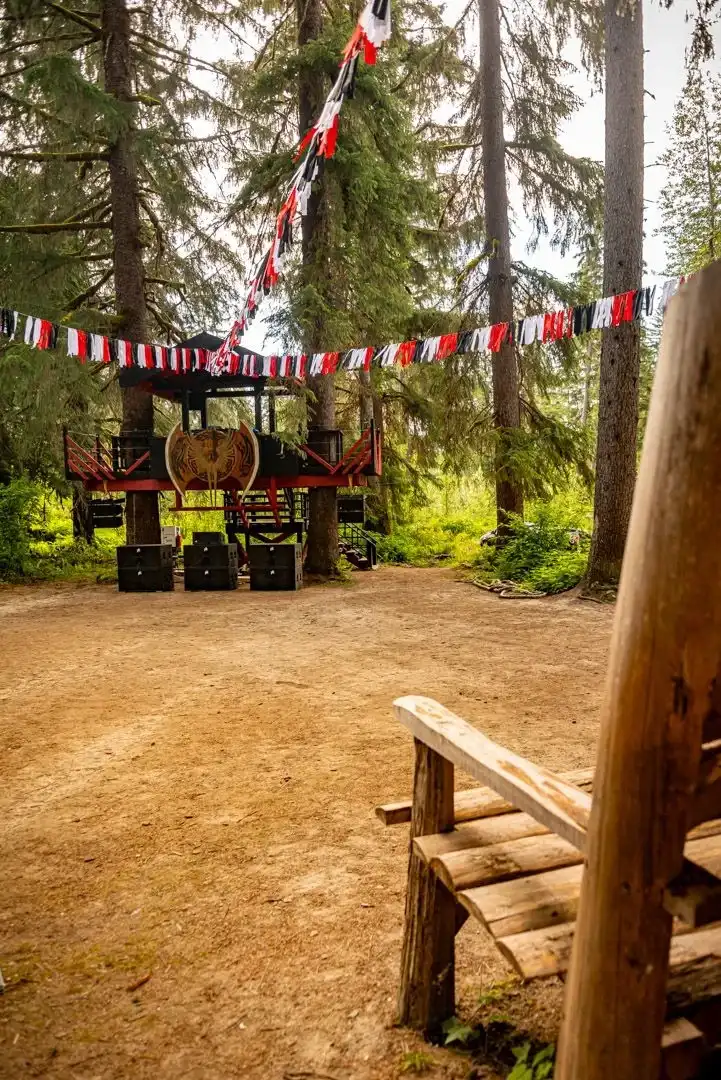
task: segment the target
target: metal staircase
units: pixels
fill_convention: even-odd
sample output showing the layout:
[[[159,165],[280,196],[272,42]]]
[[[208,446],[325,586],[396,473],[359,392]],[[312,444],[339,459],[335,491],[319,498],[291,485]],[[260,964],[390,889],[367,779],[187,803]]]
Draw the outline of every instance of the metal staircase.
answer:
[[[339,549],[341,553],[357,570],[375,570],[378,565],[377,550],[376,543],[369,534],[355,524],[342,521],[339,525]]]

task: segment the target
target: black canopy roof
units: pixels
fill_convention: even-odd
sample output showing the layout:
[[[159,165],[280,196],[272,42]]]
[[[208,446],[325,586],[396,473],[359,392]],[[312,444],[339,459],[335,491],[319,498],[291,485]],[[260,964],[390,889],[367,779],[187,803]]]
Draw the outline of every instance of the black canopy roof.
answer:
[[[119,380],[121,387],[138,386],[151,393],[173,400],[187,400],[191,409],[199,408],[201,399],[216,396],[238,396],[259,395],[265,392],[268,380],[264,377],[251,377],[238,374],[230,375],[214,375],[204,370],[177,373],[158,369],[146,369],[134,366],[120,369]],[[177,344],[177,348],[199,348],[216,352],[225,338],[206,331],[201,332]],[[260,355],[242,346],[236,346],[233,351],[239,356]],[[275,392],[283,395],[283,391],[278,388]]]

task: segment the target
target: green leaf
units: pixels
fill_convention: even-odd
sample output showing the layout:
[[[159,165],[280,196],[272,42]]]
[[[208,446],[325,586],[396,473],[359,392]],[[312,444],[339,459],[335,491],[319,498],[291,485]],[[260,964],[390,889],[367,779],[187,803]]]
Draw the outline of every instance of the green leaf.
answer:
[[[478,1033],[478,1029],[463,1023],[457,1017],[453,1016],[443,1023],[442,1030],[446,1036],[445,1041],[445,1045],[451,1045],[455,1043],[459,1043],[464,1046]]]

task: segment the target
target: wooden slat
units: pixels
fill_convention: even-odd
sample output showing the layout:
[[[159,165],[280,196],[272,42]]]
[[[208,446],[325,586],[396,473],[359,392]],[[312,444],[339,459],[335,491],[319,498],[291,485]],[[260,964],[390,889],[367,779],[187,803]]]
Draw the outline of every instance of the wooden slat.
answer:
[[[526,837],[549,835],[549,830],[526,814],[517,812],[494,817],[460,824],[450,832],[418,837],[413,840],[414,847],[427,864],[434,858],[441,857],[451,853],[482,848]]]
[[[721,738],[713,741],[705,743],[702,750],[698,781],[691,814],[693,825],[721,815]]]
[[[499,883],[462,891],[456,897],[497,939],[558,923],[567,922],[575,918],[578,906],[583,868],[580,864]]]
[[[721,823],[716,820],[699,827],[692,835],[698,837],[686,843],[684,864],[681,875],[666,889],[664,900],[665,909],[692,927],[700,927],[721,920],[721,837],[717,831]],[[714,833],[703,835],[705,828],[714,828]]]
[[[679,921],[675,921],[670,956],[669,991],[669,1015],[680,1015],[689,1004],[692,995],[697,1002],[721,992],[721,925],[701,930],[691,930]],[[499,950],[522,978],[527,981],[563,974],[568,970],[575,930],[575,922],[569,921],[499,938],[495,941]]]
[[[450,890],[459,891],[510,880],[528,874],[536,874],[549,870],[580,864],[584,858],[575,846],[551,833],[540,836],[528,836],[482,848],[453,852],[431,859],[431,868]]]
[[[673,937],[669,959],[669,975],[667,989],[667,1017],[680,1016],[692,1006],[721,997],[721,926],[712,927]]]
[[[410,696],[398,699],[394,704],[396,716],[417,738],[475,778],[491,786],[500,795],[519,809],[526,812],[580,849],[584,850],[591,805],[591,796],[547,769],[539,767],[489,739],[463,719],[429,698]]]
[[[455,792],[455,819],[456,823],[515,812],[517,808],[487,787],[480,787]],[[412,800],[406,799],[377,806],[375,810],[376,816],[387,826],[410,822],[412,810]],[[593,768],[580,768],[558,774],[566,781],[586,790],[590,789],[593,776]]]
[[[497,847],[503,848],[498,873],[508,878],[515,847],[517,863],[526,861],[530,867],[534,861],[547,866],[556,858],[555,868],[521,877],[463,889],[456,894],[458,899],[497,939],[572,920],[577,912],[583,868],[579,858],[574,866],[567,861],[573,858],[573,846],[550,834],[545,836],[514,841]],[[450,853],[432,861],[432,866],[447,885],[463,872],[471,877],[476,867],[491,881],[493,872],[492,861],[482,862],[490,849],[480,849],[471,866],[469,851]],[[686,867],[696,863],[711,874],[721,873],[721,835],[717,833],[692,840],[686,845]],[[678,914],[692,914],[692,897],[678,892]]]
[[[660,1080],[694,1080],[701,1065],[706,1046],[706,1041],[702,1032],[689,1020],[682,1016],[667,1023],[664,1029],[662,1041],[662,1067]]]
[[[664,907],[671,914],[680,918],[690,926],[698,928],[721,920],[721,882],[718,877],[701,866],[686,862],[680,876],[666,890],[664,896]]]

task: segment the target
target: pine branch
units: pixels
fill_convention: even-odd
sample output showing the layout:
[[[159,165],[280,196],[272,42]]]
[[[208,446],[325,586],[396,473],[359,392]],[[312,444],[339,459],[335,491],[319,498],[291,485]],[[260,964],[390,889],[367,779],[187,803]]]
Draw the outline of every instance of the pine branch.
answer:
[[[73,311],[82,306],[86,301],[90,299],[101,289],[103,285],[109,281],[113,274],[113,267],[110,267],[98,280],[87,289],[72,300],[67,306],[68,313]]]
[[[0,56],[16,52],[17,50],[47,44],[47,38],[36,38],[34,39],[28,39],[17,42],[0,49]],[[53,35],[53,43],[68,40],[77,41],[79,37],[79,32],[71,33]]]
[[[33,102],[16,96],[0,89],[0,98],[9,102],[17,106],[23,113],[28,112],[33,112],[51,124],[59,124],[67,128],[72,128],[75,135],[81,134],[91,141],[98,141],[98,136],[83,129],[75,129],[73,124],[57,115],[49,112]]]
[[[95,38],[99,38],[101,34],[101,28],[94,22],[78,12],[67,8],[54,0],[43,0],[46,6],[61,14],[72,21],[76,22],[87,30],[90,30]]]
[[[172,54],[186,61],[218,74],[227,78],[227,71],[218,65],[168,45],[148,34],[137,31],[132,31],[131,37],[140,39],[147,42],[164,52]],[[160,57],[160,59],[169,59],[165,58]]]
[[[90,222],[84,223],[69,222],[65,223],[48,223],[24,225],[0,225],[0,233],[29,234],[52,234],[62,232],[78,232],[86,230],[105,229],[111,229],[111,224],[103,222]]]
[[[37,152],[26,152],[19,150],[0,151],[0,158],[6,158],[15,160],[36,162],[49,161],[84,162],[105,161],[109,160],[109,152],[76,151],[60,152],[49,151]]]
[[[180,340],[182,336],[182,332],[180,328],[172,323],[164,316],[156,305],[146,297],[146,302],[148,309],[154,316],[158,324],[167,334],[171,339]]]
[[[108,210],[111,206],[110,198],[106,198],[89,206],[84,209],[79,211],[63,221],[63,224],[71,224],[83,221],[87,218],[92,216],[100,211]],[[104,186],[109,188],[109,185]],[[104,213],[101,218],[105,216]]]
[[[146,199],[140,197],[139,202],[147,215],[152,225],[156,235],[158,250],[158,254],[163,254],[165,251],[165,233],[158,217],[148,203]]]

